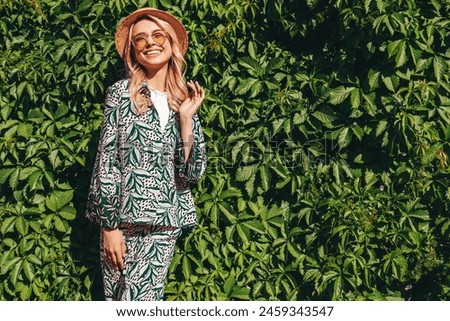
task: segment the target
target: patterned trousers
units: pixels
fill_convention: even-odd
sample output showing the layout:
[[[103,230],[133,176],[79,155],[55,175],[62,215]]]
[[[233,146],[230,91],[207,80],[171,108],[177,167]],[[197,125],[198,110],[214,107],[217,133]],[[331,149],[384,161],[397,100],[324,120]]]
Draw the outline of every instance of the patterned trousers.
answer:
[[[175,244],[182,231],[181,228],[175,227],[144,225],[137,225],[130,223],[122,223],[119,227],[123,234],[126,245],[126,253],[123,270],[115,271],[103,254],[103,238],[100,239],[101,266],[103,273],[103,279],[105,298],[107,300],[124,301],[148,301],[163,300],[164,288],[164,283],[174,251]]]

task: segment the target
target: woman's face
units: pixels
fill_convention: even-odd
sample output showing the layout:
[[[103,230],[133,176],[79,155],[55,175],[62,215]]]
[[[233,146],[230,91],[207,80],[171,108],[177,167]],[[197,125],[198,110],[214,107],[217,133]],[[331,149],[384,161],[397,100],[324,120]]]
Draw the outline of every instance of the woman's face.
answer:
[[[134,25],[131,37],[133,43],[136,60],[148,71],[155,71],[164,67],[167,66],[172,54],[172,48],[167,34],[155,23],[149,20],[141,20]],[[162,45],[160,44],[161,40],[165,42]]]

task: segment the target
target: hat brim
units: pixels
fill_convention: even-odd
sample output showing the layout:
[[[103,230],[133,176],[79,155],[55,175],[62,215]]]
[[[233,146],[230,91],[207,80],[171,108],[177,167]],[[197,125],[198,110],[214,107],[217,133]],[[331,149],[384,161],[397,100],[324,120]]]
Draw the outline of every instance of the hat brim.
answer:
[[[186,53],[188,46],[188,38],[186,30],[180,21],[176,17],[171,14],[161,10],[153,8],[142,8],[135,11],[120,21],[115,34],[115,42],[116,48],[121,58],[124,58],[126,45],[129,33],[130,27],[134,24],[136,20],[142,16],[152,16],[160,19],[165,21],[170,24],[174,31],[177,37],[177,41],[180,47],[180,49],[183,55]]]

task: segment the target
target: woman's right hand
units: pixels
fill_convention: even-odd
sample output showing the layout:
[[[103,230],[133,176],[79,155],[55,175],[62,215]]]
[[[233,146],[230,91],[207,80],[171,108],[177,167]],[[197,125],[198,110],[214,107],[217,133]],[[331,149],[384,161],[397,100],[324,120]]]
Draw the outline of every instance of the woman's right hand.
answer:
[[[103,240],[103,248],[104,254],[106,258],[117,272],[117,270],[122,270],[124,266],[124,260],[126,252],[126,247],[124,238],[121,231],[118,229],[110,229],[102,228]]]

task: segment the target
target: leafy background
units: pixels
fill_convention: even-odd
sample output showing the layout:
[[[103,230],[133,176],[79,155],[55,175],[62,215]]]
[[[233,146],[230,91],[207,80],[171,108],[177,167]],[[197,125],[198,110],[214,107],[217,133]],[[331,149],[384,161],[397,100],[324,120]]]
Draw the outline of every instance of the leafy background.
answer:
[[[101,121],[105,88],[124,76],[124,68],[114,48],[113,36],[118,20],[137,8],[149,5],[169,10],[185,23],[190,39],[188,79],[195,78],[207,88],[208,97],[200,112],[208,145],[209,165],[206,175],[194,188],[201,224],[180,239],[167,281],[166,300],[449,300],[449,225],[450,53],[450,6],[447,0],[229,0],[225,1],[207,0],[82,0],[1,0],[0,5],[0,105],[0,300],[101,300],[101,282],[98,258],[98,230],[84,219],[85,202]]]

